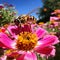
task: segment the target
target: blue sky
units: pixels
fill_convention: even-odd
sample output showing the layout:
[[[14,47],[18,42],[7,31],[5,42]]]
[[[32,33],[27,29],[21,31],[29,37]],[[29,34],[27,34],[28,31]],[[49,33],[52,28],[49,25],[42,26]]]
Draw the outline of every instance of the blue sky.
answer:
[[[18,15],[25,14],[26,14],[35,9],[38,7],[42,7],[42,5],[43,5],[41,0],[0,0],[0,4],[7,2],[8,3],[14,5],[17,11],[18,11]],[[36,18],[37,16],[34,11],[31,15],[35,16]]]

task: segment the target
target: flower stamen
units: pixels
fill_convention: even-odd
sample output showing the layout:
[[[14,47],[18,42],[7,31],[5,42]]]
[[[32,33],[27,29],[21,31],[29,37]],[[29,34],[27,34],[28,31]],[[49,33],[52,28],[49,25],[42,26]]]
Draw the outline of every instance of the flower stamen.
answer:
[[[25,33],[20,33],[20,36],[19,34],[16,46],[18,49],[18,50],[22,50],[26,51],[31,50],[36,46],[38,38],[37,40],[37,38],[36,34],[34,34],[30,32],[23,32]]]

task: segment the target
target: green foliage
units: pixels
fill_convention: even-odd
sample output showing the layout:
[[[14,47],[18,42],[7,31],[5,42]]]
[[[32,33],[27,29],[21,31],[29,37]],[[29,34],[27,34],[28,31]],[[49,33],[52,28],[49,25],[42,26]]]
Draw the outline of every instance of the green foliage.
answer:
[[[6,4],[6,7],[4,4],[2,9],[1,7],[0,10],[0,26],[5,25],[3,24],[11,23],[15,17],[16,13],[14,9],[13,11],[13,6],[8,6],[8,8]]]
[[[44,7],[48,8],[48,7],[53,10],[58,9],[60,9],[60,0],[45,0],[43,1]]]

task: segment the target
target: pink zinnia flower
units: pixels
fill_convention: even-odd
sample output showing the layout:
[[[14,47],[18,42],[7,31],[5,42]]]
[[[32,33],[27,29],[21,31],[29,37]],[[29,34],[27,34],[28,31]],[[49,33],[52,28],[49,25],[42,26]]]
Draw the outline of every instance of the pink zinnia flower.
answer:
[[[50,14],[55,14],[60,13],[60,10],[58,9],[53,12]]]
[[[14,55],[18,54],[19,56],[16,57],[16,60],[37,60],[37,56],[36,56],[36,53],[42,54],[46,56],[49,56],[49,55],[56,55],[54,54],[55,53],[55,48],[52,46],[58,43],[60,41],[58,41],[58,38],[56,36],[53,36],[53,35],[46,35],[48,33],[46,32],[47,31],[41,28],[39,28],[36,30],[36,32],[22,32],[22,33],[20,33],[20,35],[17,36],[17,40],[15,40],[14,41],[12,40],[6,34],[3,33],[0,33],[0,42],[2,44],[2,46],[12,50],[11,53],[8,54],[8,56],[14,56]],[[46,35],[46,36],[45,35]],[[4,45],[4,46],[3,45]]]
[[[55,21],[59,19],[58,17],[50,17],[50,21]]]

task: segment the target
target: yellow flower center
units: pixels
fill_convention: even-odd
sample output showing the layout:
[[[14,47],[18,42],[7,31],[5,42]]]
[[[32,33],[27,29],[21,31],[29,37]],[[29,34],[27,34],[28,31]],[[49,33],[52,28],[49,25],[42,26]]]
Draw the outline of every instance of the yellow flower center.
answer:
[[[20,36],[19,34],[16,46],[18,49],[19,50],[27,51],[31,50],[36,46],[38,38],[37,40],[37,38],[36,34],[35,34],[28,32],[23,32],[25,33],[20,33]]]

